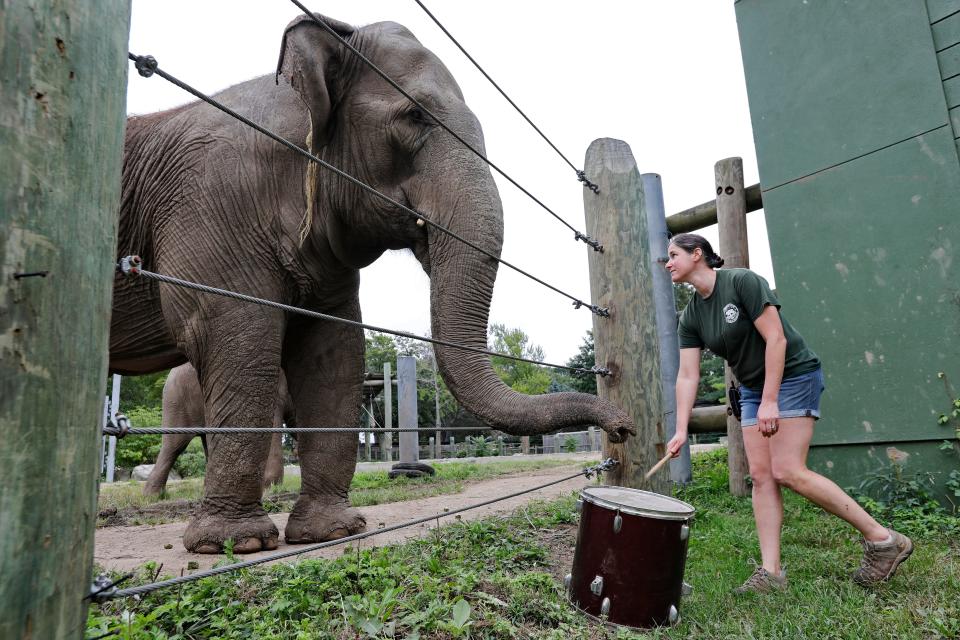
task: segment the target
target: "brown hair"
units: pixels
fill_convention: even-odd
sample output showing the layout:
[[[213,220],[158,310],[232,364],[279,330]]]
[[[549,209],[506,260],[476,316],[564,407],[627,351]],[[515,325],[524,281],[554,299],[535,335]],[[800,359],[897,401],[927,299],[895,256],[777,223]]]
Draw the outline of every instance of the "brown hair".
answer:
[[[723,266],[725,260],[715,253],[710,243],[702,236],[692,233],[681,233],[670,238],[670,243],[684,250],[688,253],[692,253],[697,248],[701,249],[706,261],[707,265],[712,268],[718,268]]]

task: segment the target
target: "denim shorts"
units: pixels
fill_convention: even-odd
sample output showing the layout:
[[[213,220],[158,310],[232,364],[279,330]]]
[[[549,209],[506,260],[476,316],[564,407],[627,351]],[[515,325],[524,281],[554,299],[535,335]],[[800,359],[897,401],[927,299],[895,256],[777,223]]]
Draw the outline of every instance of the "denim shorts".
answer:
[[[790,378],[782,380],[778,397],[779,418],[807,417],[820,418],[820,398],[824,388],[822,368]],[[744,386],[740,386],[741,426],[746,427],[757,425],[757,414],[761,402],[762,390],[755,390]]]

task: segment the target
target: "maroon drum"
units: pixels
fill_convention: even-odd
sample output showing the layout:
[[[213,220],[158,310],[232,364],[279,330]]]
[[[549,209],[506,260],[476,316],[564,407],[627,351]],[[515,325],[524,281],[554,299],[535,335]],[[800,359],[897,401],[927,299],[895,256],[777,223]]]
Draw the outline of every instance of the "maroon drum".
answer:
[[[624,487],[601,486],[584,489],[581,494],[581,515],[572,572],[566,578],[567,594],[572,604],[587,615],[613,624],[641,628],[672,624],[678,620],[690,525],[695,509],[687,503],[663,495]]]

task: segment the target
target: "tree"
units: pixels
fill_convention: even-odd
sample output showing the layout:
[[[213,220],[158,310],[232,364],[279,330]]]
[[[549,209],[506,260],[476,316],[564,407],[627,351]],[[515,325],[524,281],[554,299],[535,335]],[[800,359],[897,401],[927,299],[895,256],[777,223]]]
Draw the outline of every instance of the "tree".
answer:
[[[492,361],[493,368],[504,383],[516,391],[530,395],[544,394],[548,391],[553,381],[549,370],[539,365],[493,356]],[[504,324],[492,324],[490,331],[492,341],[491,350],[513,356],[542,361],[544,356],[542,347],[531,344],[528,336],[520,328],[508,329]]]
[[[567,361],[566,366],[585,369],[590,369],[595,366],[595,347],[594,338],[592,330],[588,330],[578,350],[577,354]],[[570,385],[572,390],[597,395],[596,375],[580,374],[574,374],[570,376]]]

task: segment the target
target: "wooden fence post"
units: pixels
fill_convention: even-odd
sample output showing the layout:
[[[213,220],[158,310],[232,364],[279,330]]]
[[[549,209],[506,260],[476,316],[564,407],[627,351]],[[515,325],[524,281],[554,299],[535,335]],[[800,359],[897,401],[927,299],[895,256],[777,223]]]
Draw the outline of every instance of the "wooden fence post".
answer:
[[[717,216],[719,228],[719,242],[718,253],[724,260],[724,267],[749,267],[748,240],[746,221],[746,200],[744,188],[742,158],[734,157],[718,161],[715,165],[715,179],[717,199]],[[742,428],[738,419],[730,414],[727,420],[729,482],[729,489],[732,495],[745,496],[750,493],[746,480],[749,470],[743,442]],[[729,367],[725,365],[725,382],[727,389],[735,379]]]
[[[593,316],[596,365],[609,368],[613,375],[598,379],[598,394],[624,409],[634,419],[638,435],[621,444],[613,444],[604,436],[604,455],[613,457],[621,462],[608,476],[606,481],[611,484],[668,493],[670,485],[669,474],[659,474],[644,482],[644,473],[661,458],[665,451],[659,348],[642,181],[629,145],[622,141],[605,138],[593,141],[586,153],[585,172],[599,187],[599,195],[584,189],[586,233],[605,245],[602,254],[588,247],[592,303],[610,310],[610,318]]]
[[[63,0],[59,2],[5,2],[0,13],[0,231],[0,517],[0,638],[71,639],[82,638],[92,575],[102,414],[107,376],[108,339],[123,151],[130,2]]]
[[[416,357],[408,356],[399,356],[397,360],[398,402],[398,427],[402,429],[418,429]],[[419,433],[414,431],[404,431],[399,433],[399,462],[417,462],[419,458]]]

